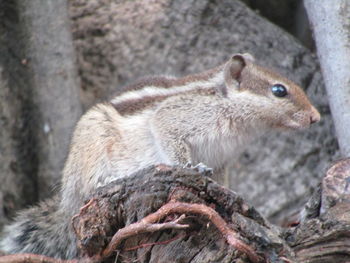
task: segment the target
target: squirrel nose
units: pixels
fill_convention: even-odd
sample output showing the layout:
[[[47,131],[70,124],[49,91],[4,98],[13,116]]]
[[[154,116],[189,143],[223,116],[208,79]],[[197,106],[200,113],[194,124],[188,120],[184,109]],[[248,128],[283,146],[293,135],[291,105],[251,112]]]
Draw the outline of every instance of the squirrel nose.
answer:
[[[317,110],[317,109],[313,107],[311,111],[310,120],[310,124],[316,123],[320,121],[320,114]]]

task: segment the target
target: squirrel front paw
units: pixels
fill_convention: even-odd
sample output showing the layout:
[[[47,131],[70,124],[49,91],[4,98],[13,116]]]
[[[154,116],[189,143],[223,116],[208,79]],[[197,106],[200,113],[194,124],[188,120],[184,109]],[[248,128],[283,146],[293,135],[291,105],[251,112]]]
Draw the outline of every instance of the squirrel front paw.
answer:
[[[201,163],[201,162],[194,166],[193,166],[191,162],[187,162],[184,167],[184,168],[191,169],[200,173],[204,173],[205,175],[210,176],[213,174],[213,169],[206,166],[205,164]]]

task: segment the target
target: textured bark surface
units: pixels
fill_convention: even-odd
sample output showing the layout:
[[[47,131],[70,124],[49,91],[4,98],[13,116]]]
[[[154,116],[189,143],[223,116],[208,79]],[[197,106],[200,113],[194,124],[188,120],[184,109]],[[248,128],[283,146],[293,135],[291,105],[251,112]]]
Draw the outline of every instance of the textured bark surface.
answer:
[[[296,255],[298,262],[313,263],[326,263],[330,262],[345,263],[350,261],[350,250],[349,246],[350,238],[350,191],[349,187],[350,169],[350,158],[340,161],[335,164],[327,171],[326,175],[323,179],[319,191],[315,192],[306,207],[303,220],[297,228],[288,230],[285,236]]]
[[[252,207],[247,204],[239,195],[220,186],[205,175],[192,170],[163,166],[152,167],[138,172],[132,177],[114,182],[105,187],[100,188],[98,192],[73,220],[79,242],[82,256],[98,259],[118,228],[124,230],[136,222],[141,222],[148,218],[157,210],[170,205],[176,201],[191,203],[203,204],[216,210],[232,229],[239,233],[238,238],[251,246],[257,254],[263,258],[262,262],[285,262],[322,263],[331,262],[344,263],[350,260],[349,238],[350,234],[350,192],[349,188],[350,168],[350,158],[338,162],[331,167],[322,181],[319,191],[316,191],[305,208],[302,221],[295,227],[280,229],[271,225]],[[110,258],[112,263],[116,257],[120,263],[133,261],[142,262],[234,262],[253,262],[248,260],[245,254],[240,253],[226,242],[224,237],[206,216],[194,213],[186,213],[186,217],[181,223],[190,225],[190,229],[180,230],[163,230],[152,233],[141,233],[140,228],[132,236],[118,243],[117,253]],[[172,222],[177,215],[169,213],[165,219],[156,223]]]
[[[231,176],[228,183],[267,216],[275,221],[281,221],[288,211],[293,212],[301,207],[311,189],[316,185],[326,167],[339,156],[338,147],[334,133],[326,95],[317,60],[308,50],[304,48],[292,37],[267,21],[238,1],[199,1],[189,0],[183,1],[161,0],[155,1],[71,0],[70,5],[74,42],[77,52],[84,96],[84,102],[86,107],[94,103],[96,97],[102,99],[119,92],[122,86],[143,76],[156,74],[175,75],[182,75],[200,71],[222,63],[234,52],[251,52],[261,64],[273,67],[303,86],[322,114],[322,121],[307,131],[288,134],[274,134],[263,138],[249,149],[238,161],[233,160]]]
[[[34,150],[37,141],[33,135],[37,119],[35,114],[33,114],[33,105],[31,99],[32,92],[29,87],[29,73],[24,62],[25,56],[25,46],[21,39],[22,31],[16,8],[14,1],[0,1],[0,182],[0,225],[13,215],[14,211],[37,200],[36,173],[37,159]]]
[[[0,224],[8,218],[12,216],[16,209],[31,204],[41,198],[51,195],[53,187],[59,182],[61,171],[68,149],[68,144],[71,132],[81,112],[81,104],[78,97],[79,89],[72,42],[68,25],[67,4],[65,0],[45,1],[35,0],[21,1],[0,1],[0,132]]]
[[[295,262],[312,263],[326,263],[330,262],[345,263],[350,261],[350,250],[348,245],[350,241],[350,192],[349,188],[350,168],[350,158],[336,163],[329,169],[320,186],[305,207],[302,219],[296,227],[278,228],[271,225],[253,207],[249,205],[237,194],[219,185],[209,177],[211,173],[162,165],[155,166],[142,170],[127,178],[117,180],[97,190],[72,220],[73,227],[77,236],[80,255],[77,259],[62,261],[31,254],[19,254],[0,257],[0,263],[33,263],[37,262],[58,263],[145,262],[248,262],[291,263]],[[230,240],[224,228],[232,233]]]
[[[282,239],[278,237],[278,231],[261,217],[255,209],[247,204],[239,195],[222,187],[202,173],[187,169],[175,168],[164,166],[157,166],[140,171],[132,177],[114,182],[100,189],[90,202],[82,209],[80,214],[73,221],[77,234],[82,255],[93,257],[99,255],[117,229],[142,220],[165,204],[177,201],[191,203],[203,204],[215,209],[228,224],[230,228],[238,232],[237,238],[248,244],[262,257],[269,262],[280,262],[282,257],[291,258],[293,253]],[[194,213],[187,213],[182,223],[191,225],[189,229],[181,230],[164,230],[151,233],[136,234],[126,240],[117,248],[118,262],[128,262],[132,261],[143,262],[232,262],[239,259],[243,262],[250,262],[245,254],[240,253],[226,242],[223,236],[208,218],[202,215]],[[173,220],[176,214],[170,214],[165,218],[165,222]],[[110,260],[116,259],[115,254]]]
[[[37,109],[36,113],[38,120],[36,134],[38,144],[36,145],[38,158],[37,177],[40,184],[40,199],[51,195],[52,187],[60,183],[61,173],[67,153],[71,134],[76,123],[82,113],[82,109],[79,96],[79,88],[80,84],[78,79],[75,56],[69,25],[66,0],[45,1],[41,0],[23,0],[18,2],[18,9],[24,33],[26,50],[26,57],[28,69],[31,73],[32,89],[33,95],[32,99]]]

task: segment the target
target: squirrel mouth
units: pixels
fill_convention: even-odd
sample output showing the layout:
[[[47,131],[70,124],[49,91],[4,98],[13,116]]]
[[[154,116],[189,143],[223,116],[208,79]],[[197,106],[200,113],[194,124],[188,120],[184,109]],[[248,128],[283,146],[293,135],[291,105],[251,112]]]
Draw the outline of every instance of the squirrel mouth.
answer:
[[[298,121],[296,121],[292,119],[291,119],[289,120],[285,123],[285,125],[286,127],[293,130],[302,130],[310,127],[310,123],[305,121],[304,122]]]
[[[296,115],[298,116],[284,116],[277,126],[277,128],[278,128],[284,131],[293,130],[302,130],[310,127],[310,121],[309,121],[305,118],[301,118],[301,115]]]
[[[311,113],[311,115],[306,112],[299,112],[290,117],[289,117],[285,119],[282,121],[282,125],[286,128],[293,130],[301,130],[309,128],[311,125],[312,124],[318,122],[320,119],[319,114],[315,118]]]

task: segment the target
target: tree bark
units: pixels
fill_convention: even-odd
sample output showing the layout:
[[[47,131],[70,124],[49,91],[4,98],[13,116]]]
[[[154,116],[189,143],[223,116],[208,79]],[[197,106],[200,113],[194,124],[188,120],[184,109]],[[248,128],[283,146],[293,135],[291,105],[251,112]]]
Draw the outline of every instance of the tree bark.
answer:
[[[59,182],[65,158],[68,152],[69,140],[76,122],[82,113],[82,109],[79,97],[79,89],[80,85],[77,73],[75,56],[69,24],[67,4],[67,0],[22,0],[18,2],[19,14],[21,17],[26,37],[26,59],[32,75],[33,103],[37,106],[38,121],[37,125],[38,149],[38,181],[48,183],[40,187],[48,191],[43,190],[40,197],[47,197],[51,191],[51,187]]]
[[[53,188],[59,182],[62,167],[68,151],[68,145],[72,130],[82,111],[79,95],[79,79],[77,75],[76,62],[69,24],[67,9],[67,4],[65,0],[19,0],[12,1],[0,0],[0,127],[0,225],[13,215],[15,211],[24,206],[28,206],[41,198],[51,195]]]
[[[286,231],[285,236],[296,255],[297,262],[314,263],[326,263],[330,262],[345,263],[350,261],[350,250],[349,246],[350,238],[350,190],[349,186],[350,170],[350,159],[348,158],[337,162],[328,170],[319,188],[306,205],[303,215],[303,219],[299,226],[294,229],[290,229]]]
[[[350,189],[349,185],[350,167],[350,159],[345,159],[334,164],[327,172],[318,191],[316,191],[306,206],[302,220],[296,227],[276,228],[267,221],[251,206],[235,193],[219,185],[210,179],[207,174],[185,169],[159,166],[143,170],[131,178],[117,181],[101,189],[73,220],[82,254],[92,258],[96,255],[104,255],[110,246],[118,251],[118,261],[127,262],[132,259],[141,262],[231,262],[235,260],[242,262],[288,262],[321,263],[331,262],[344,263],[350,261],[350,250],[348,245],[350,241]],[[133,234],[121,239],[122,234],[115,233],[115,229],[132,234],[132,223],[136,222],[143,223],[157,217],[157,223],[174,221],[174,215],[185,214],[187,218],[181,222],[190,226],[188,229],[181,230],[180,228],[167,231],[162,230],[158,232],[144,234],[139,227]],[[205,207],[214,209],[222,219],[217,225],[205,212],[184,211],[180,209],[175,212],[166,214],[165,221],[158,221],[163,218],[154,216],[166,207],[176,206],[176,202],[187,202],[187,204],[200,204]],[[249,257],[238,247],[232,246],[221,229],[226,223],[233,230],[238,232],[235,237],[241,242],[248,244],[260,260]],[[112,242],[107,236],[114,235]],[[117,245],[115,241],[119,237]],[[115,261],[115,255],[111,257]]]
[[[245,202],[239,195],[221,186],[211,179],[208,174],[189,169],[160,165],[137,172],[134,176],[116,181],[105,187],[101,188],[98,192],[73,220],[73,225],[78,238],[81,255],[95,258],[99,255],[110,256],[112,261],[116,259],[115,250],[119,261],[124,262],[135,259],[139,262],[231,262],[240,258],[244,262],[266,262],[261,259],[278,262],[279,257],[289,257],[292,253],[286,244],[278,235],[275,228],[262,218],[256,210]],[[190,226],[182,229],[179,226],[159,231],[148,231],[149,223],[158,223],[154,228],[160,225],[175,222],[182,214],[181,224]],[[230,242],[227,238],[227,231],[233,231],[234,242]],[[112,255],[107,251],[115,251]],[[115,235],[112,240],[108,237]],[[251,250],[255,256],[250,254]],[[120,229],[116,234],[116,229]]]
[[[23,38],[22,24],[20,20],[16,1],[8,1],[2,0],[0,3],[0,127],[0,210],[0,226],[9,218],[13,216],[15,211],[38,200],[38,192],[36,176],[37,166],[38,161],[35,148],[37,144],[36,131],[37,118],[33,108],[32,95],[32,91],[30,83],[30,73],[25,62],[26,55],[25,42]]]
[[[63,263],[140,262],[148,263],[155,262],[225,262],[256,263],[260,262],[279,263],[283,262],[324,263],[332,262],[345,263],[350,261],[350,250],[348,245],[350,241],[350,189],[349,185],[350,169],[350,158],[336,163],[329,169],[320,186],[306,205],[301,221],[294,227],[277,228],[271,224],[237,194],[221,186],[211,179],[212,174],[189,169],[159,165],[142,170],[130,177],[117,180],[97,190],[72,220],[73,227],[77,236],[80,255],[77,259],[62,261],[37,255],[23,254],[0,257],[0,263],[10,262],[14,263],[31,262]]]
[[[1,137],[5,149],[2,153],[3,158],[8,160],[3,162],[3,170],[0,175],[4,177],[2,196],[6,199],[9,191],[14,195],[25,195],[19,205],[15,199],[12,209],[3,208],[5,216],[9,216],[7,211],[33,202],[39,198],[50,196],[54,187],[59,182],[64,161],[68,151],[69,139],[73,129],[82,111],[79,95],[79,79],[77,73],[75,55],[70,31],[66,0],[21,0],[19,1],[1,1],[2,23],[1,40],[3,44],[1,52],[2,68],[3,72],[1,81],[2,111],[5,129]],[[9,206],[10,199],[4,203]]]
[[[305,0],[305,6],[312,25],[317,47],[317,52],[320,62],[323,75],[325,80],[326,88],[332,113],[335,125],[338,140],[340,148],[344,157],[350,156],[350,63],[350,47],[349,43],[350,35],[350,2],[346,0],[333,1],[321,0]]]

